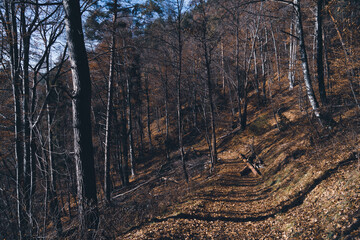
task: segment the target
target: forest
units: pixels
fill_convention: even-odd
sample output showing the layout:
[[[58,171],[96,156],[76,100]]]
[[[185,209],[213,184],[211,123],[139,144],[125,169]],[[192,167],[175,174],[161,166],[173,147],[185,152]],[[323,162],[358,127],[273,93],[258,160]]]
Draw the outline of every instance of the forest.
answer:
[[[0,100],[0,239],[360,239],[360,2],[355,0],[55,0],[0,0]]]

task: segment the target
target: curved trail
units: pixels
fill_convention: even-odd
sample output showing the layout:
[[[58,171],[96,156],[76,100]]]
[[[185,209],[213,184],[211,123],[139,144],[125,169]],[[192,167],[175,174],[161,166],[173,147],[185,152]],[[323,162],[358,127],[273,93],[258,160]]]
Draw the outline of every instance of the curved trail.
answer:
[[[230,239],[235,239],[256,238],[257,233],[264,232],[262,234],[266,239],[266,232],[272,236],[280,234],[275,232],[271,229],[275,217],[279,214],[291,213],[291,210],[301,205],[311,191],[334,174],[342,167],[353,163],[356,159],[354,155],[349,158],[340,162],[332,168],[325,171],[319,176],[311,181],[303,190],[298,192],[284,201],[276,204],[272,204],[272,198],[276,193],[277,189],[270,186],[265,188],[261,177],[241,176],[240,171],[246,166],[242,162],[231,160],[224,160],[218,167],[218,172],[203,183],[203,187],[194,192],[188,202],[181,205],[176,214],[171,215],[163,218],[156,218],[129,230],[127,234],[121,238],[130,239]],[[250,232],[246,231],[250,228]]]

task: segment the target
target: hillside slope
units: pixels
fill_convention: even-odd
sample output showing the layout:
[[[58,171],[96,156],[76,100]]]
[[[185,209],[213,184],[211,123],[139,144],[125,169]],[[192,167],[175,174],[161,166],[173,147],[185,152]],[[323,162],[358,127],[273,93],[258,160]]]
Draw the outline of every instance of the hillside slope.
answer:
[[[289,93],[283,93],[274,98],[274,102],[260,109],[254,104],[250,106],[250,119],[247,131],[231,130],[226,126],[231,122],[222,121],[218,129],[219,162],[213,173],[209,173],[209,160],[206,141],[199,137],[187,146],[188,159],[187,166],[191,179],[189,185],[184,181],[178,154],[175,150],[171,155],[171,162],[166,163],[164,153],[160,150],[139,166],[138,177],[134,179],[129,189],[121,189],[114,194],[114,206],[103,211],[119,219],[119,223],[103,224],[105,233],[113,232],[110,236],[119,239],[270,239],[274,238],[287,239],[359,239],[360,213],[360,165],[358,157],[360,124],[356,108],[345,108],[333,112],[333,117],[337,124],[334,128],[323,128],[298,104],[296,96],[289,97]],[[252,152],[262,164],[261,176],[256,176],[250,171],[243,170],[247,167],[240,155],[250,156]],[[274,106],[281,110],[274,114]],[[229,116],[222,114],[224,119]]]

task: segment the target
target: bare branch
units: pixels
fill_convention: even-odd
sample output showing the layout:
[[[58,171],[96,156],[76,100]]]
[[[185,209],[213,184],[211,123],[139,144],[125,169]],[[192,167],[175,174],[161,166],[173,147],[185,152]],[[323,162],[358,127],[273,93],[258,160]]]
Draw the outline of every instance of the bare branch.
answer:
[[[16,1],[13,3],[18,4],[29,4],[37,6],[49,6],[54,5],[59,6],[57,5],[62,5],[62,3],[60,2],[51,2],[51,1],[44,3],[40,3],[32,1]]]

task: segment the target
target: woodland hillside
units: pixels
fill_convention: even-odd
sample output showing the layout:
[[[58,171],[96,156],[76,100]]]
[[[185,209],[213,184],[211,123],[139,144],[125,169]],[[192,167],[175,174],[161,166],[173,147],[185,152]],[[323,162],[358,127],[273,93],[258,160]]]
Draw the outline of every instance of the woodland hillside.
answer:
[[[0,100],[0,239],[360,239],[360,26],[360,2],[356,0],[147,0],[140,1],[119,0],[0,0]]]

